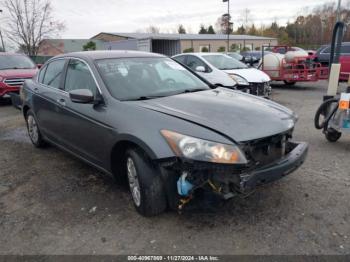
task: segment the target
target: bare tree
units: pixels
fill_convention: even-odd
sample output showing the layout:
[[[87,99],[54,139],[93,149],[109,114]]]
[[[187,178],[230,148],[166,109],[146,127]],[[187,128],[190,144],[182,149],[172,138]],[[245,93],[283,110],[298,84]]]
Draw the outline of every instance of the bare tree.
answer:
[[[10,40],[20,47],[27,55],[37,55],[39,44],[42,40],[59,34],[65,27],[62,22],[54,20],[52,13],[52,8],[50,0],[4,0],[4,4],[7,15],[7,25],[6,34],[9,40]]]
[[[149,26],[147,29],[146,27],[146,32],[149,33],[156,34],[160,33],[160,28],[153,25]]]

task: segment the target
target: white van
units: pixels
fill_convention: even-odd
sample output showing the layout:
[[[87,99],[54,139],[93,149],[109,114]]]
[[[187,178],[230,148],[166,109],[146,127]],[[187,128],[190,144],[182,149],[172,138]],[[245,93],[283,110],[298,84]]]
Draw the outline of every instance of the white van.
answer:
[[[215,85],[233,88],[237,84],[236,88],[243,91],[258,96],[267,97],[271,94],[270,78],[267,74],[257,69],[248,67],[247,65],[227,55],[218,53],[187,53],[174,56],[172,58],[190,68],[211,83]]]

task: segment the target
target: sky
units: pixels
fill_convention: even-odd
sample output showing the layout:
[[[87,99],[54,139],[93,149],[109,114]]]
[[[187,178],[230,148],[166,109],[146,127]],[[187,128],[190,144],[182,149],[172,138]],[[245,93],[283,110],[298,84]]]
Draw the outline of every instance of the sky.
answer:
[[[200,24],[208,25],[210,24],[215,25],[218,17],[227,12],[227,3],[223,3],[222,0],[51,0],[53,6],[55,18],[64,22],[66,26],[66,30],[61,35],[66,38],[89,38],[101,32],[133,32],[144,29],[152,25],[160,27],[161,32],[168,33],[174,32],[179,24],[183,24],[189,33],[197,33],[199,29]],[[235,26],[240,25],[244,13],[244,9],[248,8],[251,12],[249,16],[249,19],[259,25],[263,23],[268,24],[274,21],[284,24],[289,20],[291,21],[298,15],[313,9],[313,8],[326,2],[330,2],[333,0],[239,0],[231,0],[231,12]]]

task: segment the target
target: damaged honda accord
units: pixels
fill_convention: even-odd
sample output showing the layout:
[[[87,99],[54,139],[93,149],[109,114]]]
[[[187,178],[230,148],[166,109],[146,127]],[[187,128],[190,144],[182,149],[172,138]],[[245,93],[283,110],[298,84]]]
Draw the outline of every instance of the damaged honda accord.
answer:
[[[224,199],[251,192],[256,186],[271,182],[281,178],[297,169],[305,160],[308,148],[307,143],[297,143],[291,141],[293,130],[298,117],[292,111],[276,103],[235,90],[212,86],[194,72],[188,70],[178,63],[162,55],[132,51],[97,51],[66,54],[51,59],[41,69],[35,79],[26,81],[21,91],[23,102],[22,109],[27,125],[29,136],[34,146],[41,147],[48,143],[53,144],[129,185],[132,200],[137,211],[144,216],[158,215],[168,208],[183,209],[190,200],[199,196],[201,192],[208,192]]]

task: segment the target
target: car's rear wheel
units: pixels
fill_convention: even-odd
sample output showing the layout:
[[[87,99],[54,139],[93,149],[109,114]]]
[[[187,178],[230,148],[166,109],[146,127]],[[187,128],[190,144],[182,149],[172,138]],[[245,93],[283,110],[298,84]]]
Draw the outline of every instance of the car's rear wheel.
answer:
[[[133,202],[136,209],[142,216],[154,216],[164,212],[167,206],[166,194],[159,170],[153,165],[144,152],[138,149],[129,149],[126,154],[125,162],[128,181]]]
[[[45,146],[45,142],[43,139],[41,134],[35,117],[31,110],[29,110],[26,115],[26,122],[27,126],[28,134],[34,146],[39,148]]]

